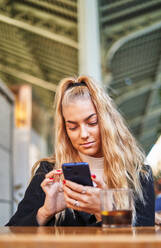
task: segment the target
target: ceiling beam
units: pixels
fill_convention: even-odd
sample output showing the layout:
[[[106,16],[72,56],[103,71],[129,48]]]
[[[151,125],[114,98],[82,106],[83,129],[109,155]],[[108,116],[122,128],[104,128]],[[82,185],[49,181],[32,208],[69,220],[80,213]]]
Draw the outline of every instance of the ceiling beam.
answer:
[[[112,6],[109,7],[108,3],[106,6],[105,6],[101,8],[102,13],[104,11],[110,10],[109,11],[111,10],[111,14],[109,15],[107,14],[101,17],[101,22],[104,23],[112,21],[114,19],[118,18],[122,16],[128,15],[133,13],[138,12],[141,10],[151,7],[151,8],[157,4],[161,3],[160,2],[160,0],[155,0],[157,1],[148,1],[143,3],[145,4],[140,4],[136,5],[136,3],[134,7],[129,5],[127,8],[123,8],[122,10],[119,10],[119,6],[117,6],[119,11],[115,12],[112,12]],[[131,2],[133,2],[132,0]],[[122,3],[121,4],[122,6]]]
[[[10,75],[14,77],[24,81],[30,84],[32,84],[43,88],[47,90],[49,90],[53,92],[55,92],[57,88],[57,85],[41,79],[31,75],[17,70],[12,68],[10,68],[6,66],[4,66],[0,64],[0,71]]]
[[[17,27],[17,28],[22,29],[31,33],[33,33],[43,37],[47,39],[49,39],[55,41],[64,45],[67,46],[71,47],[75,49],[78,49],[78,44],[77,42],[63,36],[56,34],[50,32],[46,30],[42,30],[41,28],[37,27],[34,26],[12,18],[2,15],[0,15],[0,22],[6,23],[6,24]]]
[[[127,35],[127,36],[121,38],[112,45],[112,47],[108,50],[106,58],[106,63],[109,68],[111,68],[111,64],[117,51],[121,48],[123,48],[127,43],[131,41],[149,34],[152,32],[156,32],[161,29],[161,21],[159,21],[159,22],[145,28],[140,30]]]
[[[146,120],[143,121],[148,121],[149,119],[154,118],[157,116],[161,115],[161,107],[159,104],[158,107],[155,108],[155,109],[148,113],[147,117],[146,115]],[[128,124],[132,127],[137,125],[140,124],[141,120],[142,120],[142,116],[138,116],[128,121]]]
[[[124,102],[125,102],[130,99],[136,96],[144,94],[146,92],[147,92],[153,88],[153,86],[151,82],[147,84],[146,84],[138,85],[140,86],[139,88],[137,84],[136,88],[132,87],[134,88],[132,90],[129,86],[130,89],[125,91],[127,92],[126,93],[119,97],[117,97],[116,101],[117,105],[119,105]]]
[[[30,0],[26,1],[29,2],[39,7],[40,8],[45,10],[48,11],[48,16],[50,16],[50,9],[52,12],[52,10],[65,15],[69,17],[69,18],[71,17],[75,17],[73,18],[77,19],[77,11],[73,11],[73,10],[69,8],[64,8],[62,3],[62,5],[58,5],[51,3],[43,1],[35,0]],[[33,10],[33,12],[37,12],[38,11],[39,13],[38,9],[37,9],[33,6],[29,7],[29,6],[22,2],[21,4],[19,3],[14,3],[14,7],[17,11],[17,8],[21,8],[22,7],[24,8],[23,11]],[[75,3],[75,8],[76,10],[77,6]]]

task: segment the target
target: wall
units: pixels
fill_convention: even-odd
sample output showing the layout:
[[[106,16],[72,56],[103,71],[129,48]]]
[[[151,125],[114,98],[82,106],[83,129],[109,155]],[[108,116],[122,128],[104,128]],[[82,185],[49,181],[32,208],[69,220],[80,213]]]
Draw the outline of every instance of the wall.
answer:
[[[13,212],[13,137],[14,123],[13,112],[14,102],[14,98],[12,94],[6,86],[0,81],[0,226],[4,225],[8,220],[12,214]]]

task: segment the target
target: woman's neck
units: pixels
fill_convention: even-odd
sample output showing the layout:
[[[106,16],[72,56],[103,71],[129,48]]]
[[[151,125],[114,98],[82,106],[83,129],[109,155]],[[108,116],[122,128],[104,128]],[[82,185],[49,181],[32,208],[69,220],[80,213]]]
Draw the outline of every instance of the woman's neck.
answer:
[[[79,155],[81,159],[83,162],[87,162],[88,163],[91,170],[100,169],[104,169],[104,157],[102,157],[98,158],[86,155],[79,152]]]

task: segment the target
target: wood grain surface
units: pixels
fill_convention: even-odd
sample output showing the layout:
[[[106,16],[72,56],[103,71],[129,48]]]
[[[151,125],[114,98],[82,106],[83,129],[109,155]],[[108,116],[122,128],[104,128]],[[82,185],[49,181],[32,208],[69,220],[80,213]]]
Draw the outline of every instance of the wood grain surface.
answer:
[[[50,247],[55,248],[68,248],[66,247],[75,248],[111,248],[161,248],[161,229],[158,225],[154,227],[126,228],[103,229],[100,227],[0,227],[0,248],[8,248],[12,247],[19,248],[46,248]]]

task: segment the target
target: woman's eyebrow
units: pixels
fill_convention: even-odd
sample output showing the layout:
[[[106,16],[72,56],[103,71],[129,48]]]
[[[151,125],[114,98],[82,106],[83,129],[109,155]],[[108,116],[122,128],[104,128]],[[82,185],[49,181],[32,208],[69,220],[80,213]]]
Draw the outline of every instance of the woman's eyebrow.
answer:
[[[94,113],[90,115],[86,118],[83,120],[85,121],[89,120],[91,117],[96,116],[96,113]],[[76,124],[77,122],[69,120],[67,120],[66,123],[69,123]]]
[[[86,118],[85,117],[85,121],[89,120],[91,117],[96,116],[96,113],[94,113],[90,115]]]

